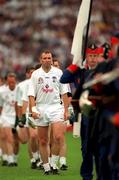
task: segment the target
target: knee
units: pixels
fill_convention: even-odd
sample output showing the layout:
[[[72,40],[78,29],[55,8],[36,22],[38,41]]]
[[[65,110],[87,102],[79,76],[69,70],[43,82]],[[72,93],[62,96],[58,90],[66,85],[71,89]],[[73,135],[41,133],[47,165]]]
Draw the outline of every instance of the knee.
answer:
[[[30,135],[30,139],[36,141],[37,137],[37,134],[35,133],[31,133]]]
[[[54,138],[54,143],[57,143],[60,144],[58,143],[63,144],[64,143],[64,139],[63,135],[59,134],[60,135],[56,135]]]
[[[19,135],[18,137],[21,144],[27,144],[28,141],[28,137],[27,136],[23,136]]]
[[[40,145],[43,146],[47,146],[48,145],[48,141],[46,139],[42,138],[39,140]]]
[[[28,134],[24,131],[22,132],[23,131],[18,131],[18,137],[20,141],[22,144],[26,144],[27,143],[29,138]]]
[[[12,136],[7,136],[6,141],[10,144],[14,144],[14,141]]]

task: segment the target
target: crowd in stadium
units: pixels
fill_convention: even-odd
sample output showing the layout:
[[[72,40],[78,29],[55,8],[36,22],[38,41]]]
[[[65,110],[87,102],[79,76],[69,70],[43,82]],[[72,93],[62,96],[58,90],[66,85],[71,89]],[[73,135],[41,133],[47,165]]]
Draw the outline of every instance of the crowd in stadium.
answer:
[[[72,60],[71,53],[70,53],[74,30],[76,22],[77,15],[81,1],[77,0],[66,0],[37,0],[33,1],[31,0],[27,1],[21,0],[22,1],[12,0],[2,0],[0,7],[0,51],[0,69],[3,74],[13,68],[19,74],[19,78],[22,79],[21,74],[23,74],[24,66],[33,62],[37,62],[37,58],[39,53],[44,49],[51,49],[54,55],[60,59],[63,68],[70,64]],[[100,0],[101,1],[95,0],[97,1],[93,1],[93,6],[91,15],[90,34],[92,38],[92,41],[95,41],[99,44],[103,44],[106,40],[108,43],[111,34],[114,28],[116,31],[119,27],[118,18],[118,9],[117,0],[108,2]],[[112,15],[110,19],[110,14],[114,14]]]

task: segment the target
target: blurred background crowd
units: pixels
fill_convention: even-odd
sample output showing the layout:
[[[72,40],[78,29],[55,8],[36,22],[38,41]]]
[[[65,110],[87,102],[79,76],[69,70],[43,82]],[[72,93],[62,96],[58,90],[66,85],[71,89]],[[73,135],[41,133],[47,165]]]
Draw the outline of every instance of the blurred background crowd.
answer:
[[[71,50],[71,46],[73,38],[74,30],[76,23],[77,16],[81,0],[0,0],[0,71],[3,76],[7,72],[13,70],[17,72],[19,80],[23,79],[24,68],[29,64],[34,62],[38,63],[38,56],[41,51],[45,49],[49,49],[53,51],[54,57],[57,57],[61,62],[63,69],[72,62]],[[94,42],[99,45],[100,45],[106,42],[110,43],[110,38],[113,32],[119,29],[119,0],[93,0],[93,5],[91,14],[91,18],[89,34],[89,40]]]

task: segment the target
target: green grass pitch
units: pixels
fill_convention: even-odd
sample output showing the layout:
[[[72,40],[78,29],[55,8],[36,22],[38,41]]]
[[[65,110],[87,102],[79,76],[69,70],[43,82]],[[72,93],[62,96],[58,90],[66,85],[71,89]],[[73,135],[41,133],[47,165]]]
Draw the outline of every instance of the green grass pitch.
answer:
[[[0,164],[0,180],[75,180],[80,180],[82,179],[80,175],[80,167],[82,159],[81,157],[80,138],[73,138],[71,131],[66,133],[67,147],[67,158],[68,170],[66,171],[60,171],[60,175],[50,175],[48,176],[44,175],[42,170],[32,170],[30,167],[30,162],[27,150],[27,145],[21,145],[20,148],[19,156],[18,161],[18,167],[2,167]]]

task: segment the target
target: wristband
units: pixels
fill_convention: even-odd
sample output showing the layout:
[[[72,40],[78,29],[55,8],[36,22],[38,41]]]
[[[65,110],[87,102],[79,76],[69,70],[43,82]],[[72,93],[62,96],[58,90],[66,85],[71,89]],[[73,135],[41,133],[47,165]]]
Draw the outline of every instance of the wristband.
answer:
[[[36,106],[33,106],[32,108],[32,112],[40,114],[39,113],[37,109]]]

